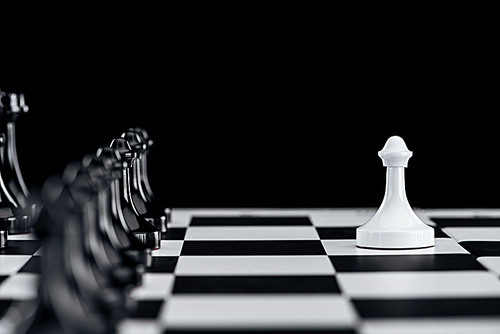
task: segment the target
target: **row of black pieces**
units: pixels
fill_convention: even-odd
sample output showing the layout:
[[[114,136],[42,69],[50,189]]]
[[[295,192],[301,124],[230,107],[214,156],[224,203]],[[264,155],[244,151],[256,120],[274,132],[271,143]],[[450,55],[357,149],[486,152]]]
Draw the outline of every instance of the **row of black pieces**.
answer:
[[[29,110],[23,94],[8,93],[0,91],[0,248],[6,247],[8,240],[8,234],[14,234],[29,233],[31,230],[31,225],[40,209],[31,197],[22,175],[18,160],[16,140],[16,122],[19,116]]]
[[[121,319],[134,312],[137,305],[129,297],[131,289],[141,285],[143,275],[152,264],[152,251],[161,247],[162,232],[166,232],[169,210],[158,207],[147,176],[147,154],[152,143],[144,129],[132,128],[113,140],[110,146],[99,148],[96,153],[84,156],[82,160],[69,163],[62,174],[49,177],[44,184],[41,194],[42,208],[34,227],[35,232],[42,244],[42,259],[39,298],[40,307],[32,319],[28,319],[32,333],[40,333],[49,328],[51,332],[58,328],[65,333],[112,333]]]

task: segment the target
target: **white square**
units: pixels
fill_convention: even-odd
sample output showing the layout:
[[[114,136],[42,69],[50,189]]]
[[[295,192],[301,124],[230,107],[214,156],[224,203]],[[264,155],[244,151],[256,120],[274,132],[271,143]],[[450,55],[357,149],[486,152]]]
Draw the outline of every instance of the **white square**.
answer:
[[[225,296],[219,295],[215,296],[195,294],[197,295],[173,295],[168,304],[160,316],[170,329],[192,328],[197,329],[238,329],[281,328],[285,329],[306,328],[312,329],[317,328],[350,328],[356,322],[356,314],[349,301],[336,294],[306,295],[229,295]]]
[[[376,208],[355,208],[351,209],[336,209],[320,211],[313,211],[310,213],[310,217],[314,225],[318,227],[355,227],[360,226],[367,222],[374,214],[376,212]]]
[[[27,273],[18,273],[17,275],[11,276],[4,281],[0,286],[0,299],[27,300],[31,300],[36,298],[38,293],[38,286],[39,274]]]
[[[166,298],[171,292],[173,287],[174,278],[173,274],[163,273],[144,273],[142,277],[142,284],[138,286],[133,288],[130,292],[130,297],[135,300],[162,300]]]
[[[454,240],[449,238],[436,238],[434,247],[406,250],[384,250],[360,248],[356,246],[356,240],[352,239],[340,240],[321,240],[328,255],[360,255],[364,256],[377,255],[407,255],[430,254],[470,254]]]
[[[444,272],[387,272],[365,273],[341,273],[337,274],[337,279],[342,291],[353,298],[376,299],[425,298],[449,298],[458,297],[462,298],[471,297],[500,297],[500,281],[497,277],[486,271],[448,271]]]
[[[136,333],[145,334],[159,334],[163,333],[163,329],[160,327],[159,323],[155,320],[133,319],[124,319],[123,321],[119,322],[116,329],[118,334],[138,334]]]
[[[226,275],[230,276],[239,275],[255,275],[259,276],[268,275],[330,275],[334,274],[333,265],[327,256],[180,256],[175,271],[176,275],[196,276],[197,275],[205,276],[210,275]]]
[[[485,317],[477,317],[465,319],[456,317],[452,318],[445,318],[435,319],[429,318],[417,319],[413,318],[407,319],[408,318],[384,320],[386,319],[371,319],[364,321],[360,333],[363,334],[445,334],[449,333],[460,334],[496,334],[500,333],[500,319],[496,319]]]
[[[28,255],[0,255],[0,275],[10,275],[16,273],[29,261],[32,256]]]
[[[476,259],[478,260],[477,261],[489,270],[499,276],[500,276],[500,257],[480,257]]]
[[[230,227],[210,226],[208,227],[191,227],[187,229],[185,240],[318,240],[320,239],[315,228],[312,226],[282,226],[278,227],[274,226],[246,226]]]
[[[183,244],[183,240],[161,240],[161,247],[158,249],[152,251],[151,254],[153,257],[168,256],[178,256],[180,255]]]
[[[449,235],[458,242],[467,241],[500,241],[500,227],[447,227],[442,230]]]

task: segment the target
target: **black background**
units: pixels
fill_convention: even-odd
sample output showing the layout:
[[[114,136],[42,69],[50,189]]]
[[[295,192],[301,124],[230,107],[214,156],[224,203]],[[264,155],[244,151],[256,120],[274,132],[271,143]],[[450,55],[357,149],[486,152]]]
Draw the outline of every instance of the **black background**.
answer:
[[[290,17],[286,20],[253,16],[244,20],[236,14],[231,20],[209,19],[200,21],[187,14],[174,23],[154,20],[146,25],[112,26],[91,34],[85,27],[64,34],[35,36],[13,54],[4,53],[0,75],[0,89],[25,93],[30,110],[17,124],[18,154],[25,181],[36,192],[49,175],[61,173],[68,162],[79,159],[105,145],[129,127],[144,126],[154,141],[150,156],[150,178],[155,192],[162,202],[174,207],[340,207],[379,206],[384,193],[385,171],[377,154],[389,136],[400,135],[414,153],[406,173],[408,199],[412,205],[426,208],[445,207],[500,207],[498,160],[500,140],[497,55],[487,26],[450,27],[447,23],[427,30],[427,23],[416,20],[411,28],[376,22],[358,29],[356,24],[340,25],[333,19]]]

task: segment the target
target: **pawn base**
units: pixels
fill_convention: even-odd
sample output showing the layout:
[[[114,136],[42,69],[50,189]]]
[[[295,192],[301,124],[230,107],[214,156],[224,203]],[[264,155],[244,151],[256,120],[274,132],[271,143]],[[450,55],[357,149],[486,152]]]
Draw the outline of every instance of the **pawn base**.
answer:
[[[8,243],[8,231],[6,230],[0,230],[0,249],[5,248],[7,247]]]
[[[14,218],[10,220],[9,230],[9,234],[23,234],[30,233],[31,231],[31,217],[24,215],[25,216],[17,217],[18,218],[11,217]]]
[[[421,229],[412,229],[407,231],[399,230],[381,230],[373,230],[361,227],[357,229],[356,246],[363,248],[384,249],[394,249],[392,250],[401,249],[411,249],[426,248],[434,246],[434,229],[424,225]]]

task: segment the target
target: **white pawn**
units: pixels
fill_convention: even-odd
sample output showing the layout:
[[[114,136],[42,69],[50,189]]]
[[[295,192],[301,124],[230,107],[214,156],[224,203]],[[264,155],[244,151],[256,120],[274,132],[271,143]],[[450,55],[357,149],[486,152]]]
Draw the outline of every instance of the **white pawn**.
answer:
[[[379,209],[369,221],[357,229],[357,235],[356,246],[361,247],[383,249],[408,249],[429,247],[434,246],[434,229],[422,222],[414,212],[409,203],[406,196],[404,171],[412,154],[408,149],[403,139],[397,136],[392,136],[387,141],[383,148],[378,154],[386,168],[386,183],[385,196]]]

